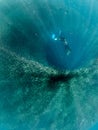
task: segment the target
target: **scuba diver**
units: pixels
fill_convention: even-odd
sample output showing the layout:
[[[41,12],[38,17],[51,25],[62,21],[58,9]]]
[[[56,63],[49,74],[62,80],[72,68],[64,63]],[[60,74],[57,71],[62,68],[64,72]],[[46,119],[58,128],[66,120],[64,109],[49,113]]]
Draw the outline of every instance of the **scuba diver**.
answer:
[[[52,34],[52,39],[56,41],[60,41],[63,42],[64,46],[65,46],[65,50],[66,50],[68,56],[71,52],[71,50],[69,46],[68,47],[68,43],[65,38],[65,37],[62,32],[63,31],[59,31],[59,33],[58,37],[54,34]]]

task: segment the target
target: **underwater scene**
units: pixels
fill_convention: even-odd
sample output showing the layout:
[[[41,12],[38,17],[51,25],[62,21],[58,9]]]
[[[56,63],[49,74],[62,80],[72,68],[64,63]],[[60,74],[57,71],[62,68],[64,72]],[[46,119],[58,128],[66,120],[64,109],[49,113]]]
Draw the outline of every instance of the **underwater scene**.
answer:
[[[98,1],[96,0],[0,0],[0,130],[98,130]]]

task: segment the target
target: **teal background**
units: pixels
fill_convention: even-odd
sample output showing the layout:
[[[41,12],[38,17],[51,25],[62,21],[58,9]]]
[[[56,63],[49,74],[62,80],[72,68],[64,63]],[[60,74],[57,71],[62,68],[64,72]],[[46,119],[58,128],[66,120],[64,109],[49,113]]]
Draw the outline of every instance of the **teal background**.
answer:
[[[94,129],[92,126],[98,122],[98,1],[96,0],[13,0],[0,0],[0,130],[88,130],[92,127],[92,130]],[[66,54],[63,43],[57,41],[53,41],[52,36],[53,33],[57,34],[61,29],[64,34],[66,39],[71,49],[71,53],[68,57]],[[34,62],[38,60],[38,63]],[[65,72],[60,72],[63,70]]]

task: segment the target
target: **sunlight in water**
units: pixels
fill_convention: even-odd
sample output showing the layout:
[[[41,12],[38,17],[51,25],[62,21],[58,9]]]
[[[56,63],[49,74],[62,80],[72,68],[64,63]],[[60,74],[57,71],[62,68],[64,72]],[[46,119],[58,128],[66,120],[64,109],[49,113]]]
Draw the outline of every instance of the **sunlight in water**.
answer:
[[[0,0],[0,130],[93,130],[97,127],[98,117],[98,1],[96,0]]]

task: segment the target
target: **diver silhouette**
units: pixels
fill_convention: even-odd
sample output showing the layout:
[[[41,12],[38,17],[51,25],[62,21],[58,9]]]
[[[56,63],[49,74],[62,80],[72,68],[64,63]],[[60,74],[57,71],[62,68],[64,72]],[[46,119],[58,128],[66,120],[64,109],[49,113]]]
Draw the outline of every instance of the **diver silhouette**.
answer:
[[[61,32],[63,31],[59,31],[59,33],[57,37],[56,34],[52,34],[52,38],[53,40],[62,42],[64,44],[66,53],[68,56],[71,52],[71,49],[68,44],[68,42],[67,42],[65,37],[63,33]]]

